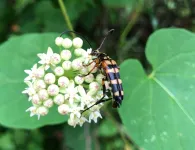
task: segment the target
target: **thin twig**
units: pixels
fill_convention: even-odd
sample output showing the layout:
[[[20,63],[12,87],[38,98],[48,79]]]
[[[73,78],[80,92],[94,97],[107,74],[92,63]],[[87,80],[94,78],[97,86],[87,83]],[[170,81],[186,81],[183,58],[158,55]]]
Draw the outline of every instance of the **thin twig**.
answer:
[[[133,15],[132,16],[131,20],[129,22],[126,26],[120,37],[120,45],[122,46],[123,45],[126,38],[126,37],[134,25],[137,21],[137,19],[139,16],[142,9],[142,4],[143,6],[142,2],[140,2],[136,5],[138,5]]]
[[[65,5],[63,2],[63,0],[58,0],[58,2],[59,4],[63,15],[68,28],[69,28],[69,30],[73,31],[73,27],[69,18]],[[75,34],[73,33],[71,33],[74,38],[75,36]]]

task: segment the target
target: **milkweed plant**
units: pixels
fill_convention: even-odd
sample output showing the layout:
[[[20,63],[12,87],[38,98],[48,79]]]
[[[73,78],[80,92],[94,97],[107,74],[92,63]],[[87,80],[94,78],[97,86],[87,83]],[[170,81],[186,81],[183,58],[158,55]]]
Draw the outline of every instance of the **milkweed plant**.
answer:
[[[85,50],[82,48],[83,42],[81,38],[77,37],[72,40],[68,38],[57,37],[55,40],[55,44],[62,49],[60,53],[54,53],[51,47],[48,46],[47,53],[40,53],[36,55],[41,59],[29,70],[24,70],[27,76],[23,81],[27,84],[27,88],[21,93],[27,94],[29,98],[28,99],[33,105],[25,111],[30,112],[31,117],[36,115],[40,120],[40,116],[44,116],[48,114],[51,107],[57,104],[57,110],[60,115],[64,115],[68,116],[68,124],[75,127],[77,125],[82,126],[84,122],[89,122],[90,124],[93,120],[96,124],[98,118],[102,118],[100,113],[100,109],[103,105],[103,103],[94,106],[89,109],[82,114],[85,109],[88,108],[94,104],[100,99],[102,98],[103,94],[101,83],[104,76],[98,72],[97,68],[92,71],[89,75],[85,76],[94,67],[95,63],[88,64],[94,60],[90,54],[92,50],[91,48]]]

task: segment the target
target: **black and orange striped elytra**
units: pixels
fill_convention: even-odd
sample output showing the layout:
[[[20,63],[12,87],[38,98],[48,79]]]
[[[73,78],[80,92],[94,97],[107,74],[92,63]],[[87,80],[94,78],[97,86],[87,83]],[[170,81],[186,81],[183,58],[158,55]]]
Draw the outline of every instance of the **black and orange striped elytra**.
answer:
[[[103,95],[101,99],[99,100],[93,105],[85,109],[82,113],[94,106],[112,99],[114,100],[113,103],[113,108],[119,108],[122,102],[124,94],[123,93],[122,81],[121,81],[119,72],[119,68],[114,60],[113,60],[106,54],[98,51],[101,49],[101,48],[105,40],[109,34],[110,33],[114,31],[114,29],[111,29],[104,38],[100,46],[97,50],[93,50],[90,55],[94,56],[93,61],[86,65],[83,66],[88,66],[95,62],[95,64],[93,68],[88,72],[88,74],[82,76],[86,76],[88,75],[96,68],[98,68],[103,75],[105,76],[102,80],[103,91]],[[106,99],[104,99],[106,95],[106,92],[109,92],[110,90],[111,87],[112,98]],[[87,39],[80,34],[74,31],[66,31],[62,33],[61,36],[66,33],[71,32],[78,34],[84,38],[88,43],[91,46]],[[105,83],[109,83],[110,84],[105,84]]]
[[[91,52],[91,55],[95,57],[92,62],[84,66],[88,66],[94,62],[95,62],[95,66],[90,70],[88,74],[84,75],[84,76],[88,75],[97,67],[102,73],[102,74],[106,77],[102,79],[103,93],[103,97],[90,107],[84,110],[83,112],[94,106],[98,104],[112,99],[112,98],[106,99],[104,99],[105,96],[107,91],[109,91],[109,87],[111,87],[112,96],[113,96],[113,108],[119,108],[122,102],[123,98],[123,91],[122,82],[120,78],[119,69],[119,68],[114,60],[111,59],[107,54],[100,52],[99,51],[104,41],[108,35],[109,33],[113,31],[113,29],[108,32],[99,48],[98,49]],[[109,86],[105,84],[105,80],[109,82]]]

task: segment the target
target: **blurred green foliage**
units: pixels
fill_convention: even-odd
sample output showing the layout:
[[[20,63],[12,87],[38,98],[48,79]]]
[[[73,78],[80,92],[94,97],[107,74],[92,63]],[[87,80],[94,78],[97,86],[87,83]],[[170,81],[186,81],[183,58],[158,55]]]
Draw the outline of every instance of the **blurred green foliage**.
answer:
[[[157,1],[151,0],[82,0],[63,0],[75,31],[82,33],[92,44],[96,48],[101,42],[105,34],[109,29],[114,28],[115,32],[107,40],[102,50],[118,62],[121,63],[128,58],[134,58],[140,61],[145,71],[150,73],[152,68],[145,55],[146,42],[151,34],[158,29],[168,27],[181,27],[193,31],[195,30],[194,19],[195,9],[195,2],[187,0],[176,1],[172,0],[161,0]],[[124,124],[130,128],[127,128],[128,134],[123,128],[122,122],[117,111],[111,109],[110,102],[103,113],[103,119],[97,124],[93,123],[80,127],[73,128],[64,124],[43,127],[39,129],[29,130],[7,128],[3,125],[15,127],[30,128],[27,121],[23,119],[23,125],[12,122],[12,118],[17,119],[14,115],[19,116],[23,110],[17,110],[19,103],[5,102],[7,93],[6,89],[10,88],[8,82],[0,75],[1,98],[0,118],[9,122],[0,122],[0,150],[58,150],[97,149],[95,150],[104,149],[108,150],[123,149],[128,150],[135,149],[139,149],[139,146],[149,146],[143,144],[144,139],[139,138],[140,128],[136,127],[136,132],[131,125],[128,125],[128,118],[136,117],[139,113],[125,116],[127,112],[136,111],[142,105],[132,105],[126,98],[125,106],[120,108],[120,113],[122,117]],[[69,30],[62,14],[57,0],[0,0],[0,6],[1,11],[0,16],[0,42],[2,43],[9,39],[9,42],[13,42],[18,39],[26,38],[25,43],[16,43],[10,47],[5,43],[0,46],[1,53],[0,58],[0,72],[11,73],[11,76],[16,76],[20,81],[20,77],[22,65],[29,65],[33,63],[23,63],[26,61],[17,59],[18,51],[14,50],[19,44],[21,54],[31,61],[36,58],[30,57],[42,49],[32,49],[36,46],[45,49],[46,40],[51,44],[55,34],[46,33],[44,32],[51,32],[60,33],[65,30]],[[35,34],[27,35],[22,35],[30,33],[45,33],[43,36],[47,36],[45,40],[40,37],[33,43],[28,43]],[[8,96],[14,100],[18,97],[21,90],[15,84],[13,94]],[[35,118],[28,118],[35,122],[33,128],[38,127],[48,123],[43,120],[37,122]],[[55,115],[49,118],[50,124],[61,122],[65,119],[57,119]],[[132,65],[131,62],[126,62],[132,68],[140,68],[140,65],[136,64]],[[126,85],[128,89],[131,86],[135,87],[134,79],[127,81],[133,85]],[[4,58],[5,50],[9,51],[9,57]],[[9,113],[5,114],[5,103],[10,105],[6,108]],[[191,150],[190,144],[183,149]],[[125,30],[126,36],[121,38]],[[145,129],[143,123],[143,132],[149,129]],[[190,142],[194,142],[194,137],[192,137]],[[168,37],[164,36],[165,40]],[[156,43],[159,41],[153,41]],[[24,85],[18,85],[21,87]],[[29,115],[26,113],[26,117]]]

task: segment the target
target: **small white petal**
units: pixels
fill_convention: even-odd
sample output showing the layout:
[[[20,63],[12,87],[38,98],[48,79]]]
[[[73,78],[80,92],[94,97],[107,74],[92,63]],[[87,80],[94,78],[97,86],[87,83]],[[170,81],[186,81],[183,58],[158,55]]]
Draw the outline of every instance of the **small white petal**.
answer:
[[[47,56],[51,57],[53,54],[53,49],[52,51],[51,47],[48,47],[47,54]]]

